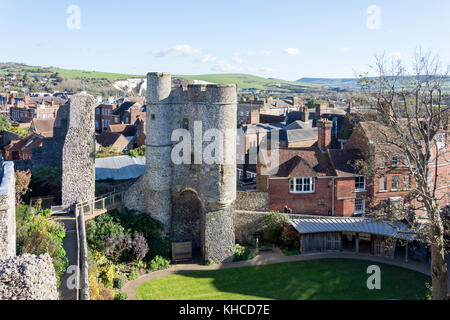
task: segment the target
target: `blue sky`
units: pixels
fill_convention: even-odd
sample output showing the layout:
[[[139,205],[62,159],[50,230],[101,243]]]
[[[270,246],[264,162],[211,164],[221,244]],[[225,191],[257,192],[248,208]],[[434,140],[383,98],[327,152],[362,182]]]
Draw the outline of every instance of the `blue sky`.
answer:
[[[229,73],[247,73],[293,80],[303,77],[350,77],[367,70],[376,53],[384,53],[410,61],[415,48],[429,49],[438,54],[445,65],[450,64],[450,1],[446,0],[371,0],[313,1],[287,0],[269,1],[265,0],[215,1],[192,0],[188,1],[98,0],[94,1],[76,0],[28,0],[0,1],[0,22],[1,44],[0,61],[14,61],[28,64],[100,71],[144,74],[149,71],[167,71],[178,74]],[[80,29],[69,29],[66,24],[71,15],[66,12],[70,4],[80,7]],[[374,11],[367,11],[370,5],[380,9],[379,17]]]

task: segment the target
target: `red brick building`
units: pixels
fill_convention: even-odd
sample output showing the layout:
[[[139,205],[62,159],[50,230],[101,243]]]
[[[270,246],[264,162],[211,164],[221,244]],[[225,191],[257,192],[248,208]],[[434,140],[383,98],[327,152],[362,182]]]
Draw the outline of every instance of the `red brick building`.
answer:
[[[279,149],[279,167],[268,175],[262,175],[263,166],[257,165],[257,189],[269,192],[270,210],[283,211],[286,205],[295,213],[318,215],[343,216],[351,216],[364,213],[371,201],[374,205],[382,203],[391,205],[399,201],[403,202],[414,184],[399,152],[389,145],[376,145],[374,135],[379,128],[380,124],[375,122],[363,122],[359,123],[343,149],[329,149],[331,142],[331,131],[332,125],[329,121],[321,120],[318,124],[318,147]],[[449,162],[448,144],[444,141],[440,151],[443,155],[438,166],[440,180],[439,187],[443,205],[448,204]],[[375,155],[373,162],[378,168],[376,175],[366,177],[360,176],[354,165],[357,160],[369,160]],[[375,148],[381,148],[384,153],[373,152]]]

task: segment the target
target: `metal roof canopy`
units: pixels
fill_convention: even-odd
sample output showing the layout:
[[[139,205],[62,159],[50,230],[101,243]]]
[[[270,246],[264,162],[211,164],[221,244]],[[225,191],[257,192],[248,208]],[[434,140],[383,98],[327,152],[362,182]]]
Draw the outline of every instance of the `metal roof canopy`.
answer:
[[[295,219],[290,219],[290,224],[301,234],[321,233],[328,232],[352,232],[365,233],[397,238],[403,240],[408,240],[410,241],[415,239],[415,234],[404,224],[399,223],[398,225],[394,226],[388,223],[375,221],[365,218],[348,217],[350,218],[317,218]]]
[[[96,181],[111,180],[124,180],[135,179],[139,177],[144,174],[146,169],[145,162],[146,161],[144,156],[140,157],[122,156],[117,157],[101,158],[95,159],[95,177]]]

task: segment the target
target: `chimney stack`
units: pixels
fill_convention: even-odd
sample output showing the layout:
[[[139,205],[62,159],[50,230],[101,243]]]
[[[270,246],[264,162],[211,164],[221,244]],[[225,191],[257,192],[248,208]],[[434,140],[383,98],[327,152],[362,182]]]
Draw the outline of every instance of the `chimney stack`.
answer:
[[[318,147],[323,151],[331,147],[331,133],[333,125],[334,124],[330,121],[326,119],[322,119],[317,121],[318,133]]]
[[[301,107],[301,113],[300,117],[301,115],[301,120],[306,123],[309,122],[309,111],[308,106],[305,106],[305,105]]]

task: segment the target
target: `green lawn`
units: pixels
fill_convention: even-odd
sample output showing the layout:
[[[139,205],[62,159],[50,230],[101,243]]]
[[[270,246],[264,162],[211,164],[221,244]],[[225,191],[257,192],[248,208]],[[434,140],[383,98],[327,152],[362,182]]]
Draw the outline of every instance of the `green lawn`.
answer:
[[[427,282],[431,283],[431,277],[409,270],[389,265],[365,261],[344,259],[321,259],[316,260],[276,264],[270,265],[189,273],[170,276],[153,280],[138,287],[137,296],[139,300],[222,300],[267,299],[290,300],[317,299],[426,299],[427,290],[425,284]],[[379,265],[381,270],[381,290],[368,290],[366,284],[367,279],[370,275],[366,273],[367,267],[373,264]]]

